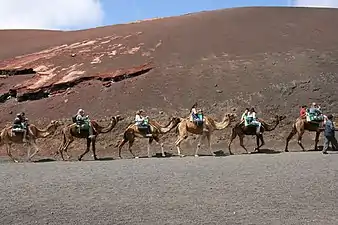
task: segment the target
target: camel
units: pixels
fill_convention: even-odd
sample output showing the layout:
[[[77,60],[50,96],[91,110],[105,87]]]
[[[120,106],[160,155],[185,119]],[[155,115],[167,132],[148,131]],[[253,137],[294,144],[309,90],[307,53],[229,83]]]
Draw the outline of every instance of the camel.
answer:
[[[264,131],[272,131],[277,127],[280,122],[286,118],[286,116],[282,116],[276,115],[275,118],[271,124],[269,124],[263,121],[264,120],[258,120],[262,123],[261,130],[260,128],[261,135],[257,135],[256,132],[256,128],[255,126],[251,126],[245,127],[243,122],[239,122],[233,127],[228,145],[228,148],[231,156],[233,154],[230,147],[234,139],[238,136],[240,141],[240,146],[249,154],[250,154],[244,145],[244,139],[245,135],[254,135],[256,136],[256,140],[257,146],[254,150],[259,152],[259,149],[265,144],[263,136]],[[258,142],[261,141],[261,144]]]
[[[121,156],[121,150],[124,145],[124,144],[128,142],[128,148],[130,152],[134,158],[137,158],[132,151],[132,146],[134,142],[136,137],[139,138],[149,138],[147,150],[148,154],[147,155],[149,159],[151,157],[150,152],[150,146],[154,139],[161,147],[161,152],[163,157],[165,157],[164,148],[163,149],[163,144],[160,140],[160,136],[165,134],[169,132],[174,128],[175,128],[180,121],[180,118],[174,117],[172,117],[169,122],[166,126],[164,126],[160,124],[156,121],[154,120],[150,120],[149,123],[151,127],[151,137],[146,137],[146,133],[141,130],[140,130],[138,126],[134,124],[129,125],[125,131],[123,137],[123,138],[118,145],[118,150],[119,158],[123,158]]]
[[[319,123],[308,122],[306,119],[307,118],[302,118],[300,117],[296,119],[295,123],[293,123],[291,132],[289,134],[286,140],[285,152],[289,152],[288,147],[289,142],[292,138],[293,136],[297,134],[297,142],[298,144],[302,149],[304,152],[305,150],[302,143],[302,137],[305,131],[306,130],[312,132],[316,132],[315,141],[315,152],[317,149],[317,147],[319,140],[320,133],[324,130],[320,125]]]
[[[204,116],[205,120],[203,126],[197,126],[195,123],[191,122],[189,118],[182,118],[180,123],[178,125],[176,132],[178,133],[178,137],[175,143],[177,149],[178,155],[178,156],[183,157],[185,156],[181,153],[181,149],[180,145],[182,141],[188,137],[188,133],[190,133],[195,134],[200,136],[199,141],[196,148],[195,157],[198,157],[198,152],[200,148],[202,139],[204,139],[204,137],[207,137],[208,144],[210,153],[214,156],[216,156],[215,155],[212,150],[211,145],[211,137],[214,130],[222,130],[228,127],[231,123],[236,117],[236,115],[231,113],[227,113],[224,117],[222,122],[216,122],[215,120],[208,116]]]
[[[91,125],[93,128],[93,133],[94,137],[93,138],[89,138],[89,130],[82,130],[79,134],[78,129],[76,123],[73,123],[68,125],[62,129],[63,141],[59,148],[58,152],[55,154],[60,154],[63,161],[64,159],[63,152],[65,152],[68,160],[70,159],[70,155],[68,154],[67,150],[69,146],[74,140],[74,138],[82,139],[86,139],[87,141],[87,146],[85,151],[79,156],[78,155],[78,160],[81,161],[83,156],[89,152],[90,150],[90,145],[92,145],[92,148],[94,160],[98,160],[97,156],[96,155],[96,139],[99,134],[107,133],[111,131],[116,125],[118,122],[123,120],[124,118],[119,115],[112,117],[112,119],[110,123],[107,127],[103,127],[99,125],[96,121],[91,121]]]
[[[31,161],[32,157],[33,157],[39,152],[39,148],[38,148],[36,143],[36,139],[41,138],[46,138],[51,135],[54,134],[57,129],[61,124],[62,126],[62,122],[58,121],[52,120],[48,126],[44,129],[40,129],[35,126],[34,124],[30,124],[29,126],[32,132],[33,136],[27,134],[27,142],[29,146],[27,153],[27,161]],[[23,139],[23,132],[19,133],[13,133],[12,130],[12,126],[9,126],[4,128],[1,132],[0,137],[1,138],[0,145],[4,145],[5,144],[7,148],[7,152],[8,156],[12,159],[12,161],[17,163],[18,161],[12,156],[11,151],[12,144],[24,144]],[[30,149],[33,145],[35,151],[31,156],[30,154]]]

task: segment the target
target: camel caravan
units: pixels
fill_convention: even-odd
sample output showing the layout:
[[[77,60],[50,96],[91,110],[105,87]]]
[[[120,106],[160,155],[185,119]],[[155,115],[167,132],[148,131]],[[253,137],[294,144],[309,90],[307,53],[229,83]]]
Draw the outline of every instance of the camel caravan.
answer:
[[[231,133],[228,144],[229,152],[232,156],[231,145],[234,139],[238,136],[240,145],[247,153],[251,153],[244,145],[244,137],[248,135],[256,137],[256,146],[253,152],[259,152],[260,148],[265,144],[263,136],[263,132],[269,132],[275,130],[280,123],[287,116],[276,115],[272,121],[268,123],[257,117],[254,108],[247,108],[242,115],[240,120],[236,122],[237,118],[236,114],[232,113],[225,113],[223,120],[219,122],[209,116],[205,115],[202,110],[197,108],[197,103],[195,103],[190,110],[190,115],[186,117],[171,117],[167,125],[163,125],[152,119],[144,115],[144,110],[138,110],[135,116],[135,121],[125,129],[122,140],[116,145],[120,159],[122,148],[127,142],[129,151],[134,158],[138,158],[132,151],[132,147],[136,138],[141,138],[148,139],[148,145],[147,149],[148,157],[152,157],[150,147],[154,141],[160,144],[162,157],[166,156],[164,150],[163,143],[160,137],[174,130],[177,135],[177,139],[175,142],[178,156],[183,157],[181,146],[182,141],[188,138],[188,133],[198,135],[199,138],[194,156],[198,157],[198,153],[200,149],[202,140],[206,138],[208,143],[208,147],[211,155],[215,155],[212,150],[211,141],[212,134],[216,130],[224,130],[228,128],[234,123],[231,127]],[[29,124],[27,119],[24,113],[18,113],[12,124],[4,128],[0,134],[0,146],[5,145],[7,149],[7,154],[13,162],[19,162],[11,154],[12,144],[28,144],[27,161],[30,161],[39,151],[36,141],[39,138],[46,138],[55,134],[58,127],[63,126],[61,130],[62,142],[55,155],[60,155],[62,160],[66,160],[64,154],[69,161],[70,157],[67,151],[71,143],[76,139],[86,139],[86,149],[78,158],[79,161],[92,149],[94,160],[98,159],[95,146],[98,135],[112,131],[119,121],[125,120],[122,116],[118,115],[112,117],[108,126],[101,126],[95,120],[90,120],[88,115],[85,115],[84,109],[79,109],[76,115],[72,116],[72,123],[66,125],[60,121],[52,120],[48,126],[44,129],[39,129],[33,124]],[[300,115],[292,125],[292,129],[286,140],[285,152],[288,152],[288,145],[293,136],[297,135],[297,140],[300,147],[305,151],[301,141],[305,131],[316,132],[315,146],[316,151],[321,131],[325,131],[325,140],[323,153],[325,153],[330,142],[334,148],[338,148],[333,134],[333,139],[326,136],[329,129],[332,129],[334,134],[334,126],[332,115],[324,116],[319,108],[314,102],[309,109],[305,106],[301,107]],[[30,148],[34,148],[33,154],[30,154]]]

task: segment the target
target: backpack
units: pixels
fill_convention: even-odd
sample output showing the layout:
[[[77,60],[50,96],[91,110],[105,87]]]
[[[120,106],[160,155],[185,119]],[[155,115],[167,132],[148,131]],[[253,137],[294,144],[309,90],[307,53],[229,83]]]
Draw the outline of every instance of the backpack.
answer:
[[[149,119],[145,118],[142,125],[143,125],[147,126],[149,123]]]

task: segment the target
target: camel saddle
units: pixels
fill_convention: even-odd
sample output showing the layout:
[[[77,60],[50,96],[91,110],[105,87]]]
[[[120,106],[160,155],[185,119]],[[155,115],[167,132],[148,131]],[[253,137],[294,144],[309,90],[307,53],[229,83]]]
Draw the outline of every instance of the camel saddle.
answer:
[[[141,125],[137,125],[137,127],[140,132],[141,133],[145,135],[148,134],[148,126],[143,124],[139,124]],[[153,130],[153,127],[149,124],[151,130]]]
[[[198,127],[202,127],[204,123],[205,119],[204,120],[204,115],[202,114],[198,114],[197,117],[193,117],[193,123]]]
[[[203,124],[203,120],[194,120],[193,123],[198,127],[202,127],[204,123]]]
[[[142,125],[137,125],[138,128],[140,132],[146,132],[148,128],[148,127],[149,126],[145,125],[140,124]]]
[[[324,121],[324,119],[323,115],[318,116],[308,115],[306,119],[307,122],[319,127],[320,126],[322,126]]]
[[[84,123],[80,124],[76,123],[76,127],[79,133],[87,131],[89,131],[89,125],[86,123]]]
[[[11,129],[14,134],[17,133],[23,133],[25,130],[23,126],[19,124],[15,124],[11,127],[13,128]]]

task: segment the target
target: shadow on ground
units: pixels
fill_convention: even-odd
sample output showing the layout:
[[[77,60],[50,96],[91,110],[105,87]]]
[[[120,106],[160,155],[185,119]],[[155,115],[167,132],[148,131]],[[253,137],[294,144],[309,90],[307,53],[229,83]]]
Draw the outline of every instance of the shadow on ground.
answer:
[[[257,152],[253,152],[250,154],[277,154],[282,153],[282,151],[278,151],[271,149],[261,149]]]
[[[41,159],[40,159],[32,161],[32,162],[37,163],[52,162],[57,161],[57,160],[50,158],[43,158]]]

